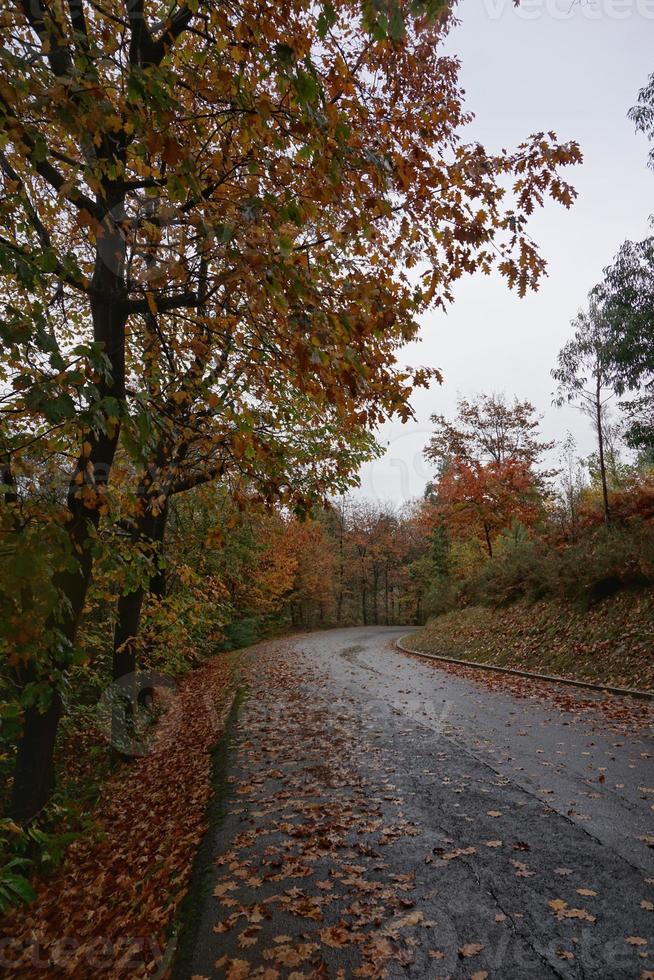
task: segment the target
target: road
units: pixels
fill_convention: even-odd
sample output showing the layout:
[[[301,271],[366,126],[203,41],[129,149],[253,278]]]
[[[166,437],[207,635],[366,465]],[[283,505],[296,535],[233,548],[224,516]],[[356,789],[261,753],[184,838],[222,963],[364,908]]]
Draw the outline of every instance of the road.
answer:
[[[248,652],[249,690],[228,750],[217,759],[217,800],[194,878],[194,907],[176,966],[176,980],[204,977],[246,978],[372,977],[487,978],[654,978],[654,743],[649,708],[613,712],[578,690],[529,682],[517,690],[461,676],[396,652],[392,641],[407,629],[360,628],[330,631],[262,645]]]

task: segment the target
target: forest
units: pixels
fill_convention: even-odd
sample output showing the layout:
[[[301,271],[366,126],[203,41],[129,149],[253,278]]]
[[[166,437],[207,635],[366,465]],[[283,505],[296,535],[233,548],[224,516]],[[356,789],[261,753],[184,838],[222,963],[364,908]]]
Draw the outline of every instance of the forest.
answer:
[[[455,417],[438,414],[440,373],[434,366],[404,368],[401,349],[417,336],[426,310],[448,308],[459,278],[494,272],[521,296],[538,288],[546,267],[529,230],[532,213],[551,203],[570,208],[576,195],[566,171],[582,163],[580,147],[538,132],[513,149],[491,152],[461,136],[468,119],[455,58],[440,50],[454,15],[445,0],[268,4],[259,0],[175,3],[159,20],[144,2],[9,0],[2,5],[0,55],[0,491],[0,912],[35,899],[35,881],[62,862],[69,842],[92,833],[92,814],[104,781],[131,763],[99,726],[97,707],[107,689],[144,671],[175,679],[266,638],[349,625],[416,625],[472,607],[507,608],[516,602],[557,601],[585,610],[619,593],[647,595],[654,578],[654,237],[622,244],[576,319],[552,372],[553,401],[577,406],[594,432],[596,451],[583,459],[571,435],[547,442],[528,392],[484,392],[460,400]],[[422,497],[401,506],[361,496],[359,468],[384,452],[374,433],[386,419],[412,419],[411,393],[431,385],[434,409],[425,455],[434,474]],[[654,74],[630,110],[635,128],[654,139]],[[130,699],[113,695],[110,731],[135,726]],[[162,709],[147,702],[150,720]]]

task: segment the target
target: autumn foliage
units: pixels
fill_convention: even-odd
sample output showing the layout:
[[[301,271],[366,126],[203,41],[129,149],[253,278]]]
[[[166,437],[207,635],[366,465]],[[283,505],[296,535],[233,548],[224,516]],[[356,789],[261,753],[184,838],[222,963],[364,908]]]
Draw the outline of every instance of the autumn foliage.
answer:
[[[47,804],[55,782],[54,751],[63,709],[61,680],[90,653],[80,642],[98,562],[111,565],[109,593],[116,596],[112,673],[116,680],[138,667],[139,632],[148,595],[162,596],[161,552],[173,498],[217,479],[242,494],[304,510],[348,486],[360,462],[374,452],[369,428],[392,414],[408,418],[410,392],[435,374],[431,369],[401,370],[395,353],[416,334],[419,312],[450,300],[452,284],[463,274],[496,267],[522,293],[537,286],[544,266],[526,230],[527,216],[548,196],[568,207],[574,193],[558,171],[581,158],[577,147],[538,133],[513,151],[493,155],[461,138],[467,118],[454,59],[440,52],[451,18],[444,4],[420,4],[389,17],[347,0],[317,9],[300,1],[281,6],[248,0],[229,7],[209,1],[175,7],[161,22],[144,2],[56,5],[46,0],[7,0],[3,13],[0,121],[2,327],[4,392],[0,433],[5,496],[2,523],[11,571],[3,585],[4,631],[11,695],[21,714],[11,804],[14,816],[26,821]],[[198,587],[221,603],[210,582]]]

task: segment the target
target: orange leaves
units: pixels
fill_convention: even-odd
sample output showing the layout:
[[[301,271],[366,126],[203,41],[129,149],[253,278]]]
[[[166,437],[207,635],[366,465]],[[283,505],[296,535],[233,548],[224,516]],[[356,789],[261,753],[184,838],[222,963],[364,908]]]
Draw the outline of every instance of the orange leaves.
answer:
[[[591,914],[584,909],[579,908],[569,907],[566,901],[559,899],[548,901],[549,906],[558,919],[566,918],[579,919],[591,923],[596,922],[596,917]]]
[[[211,791],[211,748],[221,732],[228,703],[225,698],[232,677],[228,660],[214,660],[211,665],[193,672],[182,681],[160,722],[158,751],[117,770],[107,786],[93,815],[101,833],[82,838],[71,845],[70,860],[39,886],[36,905],[13,919],[12,931],[17,949],[25,950],[26,962],[11,964],[11,975],[32,978],[34,970],[30,942],[38,941],[45,956],[50,950],[56,957],[62,935],[75,936],[74,955],[80,964],[94,962],[100,939],[109,953],[109,976],[121,977],[133,976],[135,967],[120,966],[125,952],[124,937],[150,937],[134,954],[145,974],[161,969],[165,952],[165,932],[174,919],[185,893],[196,848],[205,828],[205,810]],[[247,976],[235,962],[232,977]],[[228,886],[216,889],[226,895],[232,889]]]
[[[484,949],[484,945],[480,943],[476,943],[468,943],[458,949],[458,954],[460,958],[468,958],[476,956]]]
[[[224,956],[215,962],[217,967],[225,970],[227,980],[246,980],[250,975],[251,971],[249,962],[238,958],[232,958]]]
[[[436,511],[452,533],[464,538],[479,537],[492,555],[492,537],[515,521],[528,525],[534,522],[539,513],[538,501],[534,497],[534,478],[529,467],[520,461],[510,459],[502,462],[483,463],[454,458],[438,482]]]
[[[333,948],[342,948],[350,944],[352,940],[350,930],[339,926],[334,926],[321,930],[320,935],[321,941],[326,945]]]

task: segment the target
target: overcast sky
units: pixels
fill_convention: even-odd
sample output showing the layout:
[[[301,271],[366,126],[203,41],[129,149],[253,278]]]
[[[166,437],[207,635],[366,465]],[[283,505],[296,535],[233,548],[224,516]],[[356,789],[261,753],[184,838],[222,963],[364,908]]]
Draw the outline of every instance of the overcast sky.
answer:
[[[561,140],[577,139],[584,155],[584,164],[566,172],[580,194],[570,211],[552,202],[532,220],[531,231],[549,265],[548,276],[537,293],[520,300],[498,275],[470,277],[458,284],[455,302],[447,314],[433,313],[424,317],[420,342],[406,347],[405,363],[436,365],[444,373],[444,384],[414,394],[415,423],[385,425],[379,439],[388,448],[383,459],[363,467],[360,494],[399,503],[420,495],[432,472],[421,454],[430,432],[429,416],[434,412],[452,415],[458,396],[494,391],[530,399],[544,416],[543,433],[549,439],[561,439],[572,430],[582,456],[593,450],[593,435],[587,420],[574,408],[553,409],[551,371],[559,348],[571,334],[570,322],[624,239],[645,237],[649,230],[648,216],[654,212],[654,174],[646,167],[647,143],[625,116],[654,66],[654,0],[599,0],[595,3],[566,0],[525,0],[517,10],[511,0],[462,0],[458,8],[459,25],[452,31],[446,47],[460,57],[467,107],[476,114],[466,136],[481,141],[489,150],[510,149],[534,131],[554,130]]]

